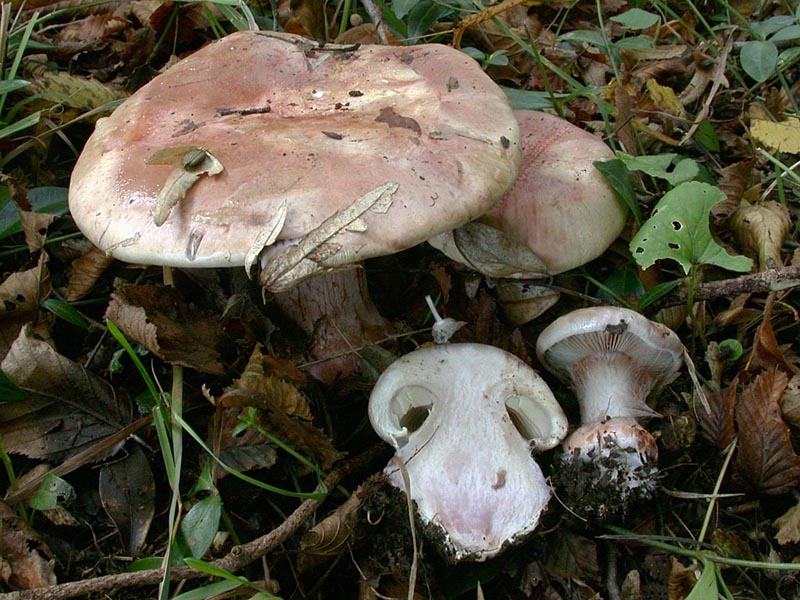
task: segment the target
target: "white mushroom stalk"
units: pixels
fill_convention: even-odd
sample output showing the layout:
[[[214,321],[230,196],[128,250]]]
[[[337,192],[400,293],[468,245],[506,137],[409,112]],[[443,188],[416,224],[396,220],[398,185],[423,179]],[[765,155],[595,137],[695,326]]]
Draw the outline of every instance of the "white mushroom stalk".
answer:
[[[551,496],[551,489],[530,451],[553,448],[566,434],[567,419],[544,381],[523,361],[500,349],[480,344],[446,344],[417,350],[393,362],[380,377],[370,397],[369,416],[374,429],[386,441],[394,446],[411,483],[407,491],[401,469],[393,459],[384,471],[394,486],[408,493],[415,502],[420,519],[444,542],[443,553],[454,561],[467,560],[483,561],[496,555],[505,547],[533,532]]]
[[[665,326],[651,321],[632,310],[610,307],[596,307],[574,311],[557,319],[543,331],[537,341],[537,356],[545,367],[571,386],[579,402],[582,425],[564,441],[564,451],[559,480],[573,488],[564,491],[582,505],[575,507],[581,514],[591,514],[601,518],[624,512],[629,502],[651,495],[656,485],[657,447],[652,435],[637,422],[640,418],[658,416],[646,403],[651,392],[674,379],[682,363],[683,346],[677,335]]]

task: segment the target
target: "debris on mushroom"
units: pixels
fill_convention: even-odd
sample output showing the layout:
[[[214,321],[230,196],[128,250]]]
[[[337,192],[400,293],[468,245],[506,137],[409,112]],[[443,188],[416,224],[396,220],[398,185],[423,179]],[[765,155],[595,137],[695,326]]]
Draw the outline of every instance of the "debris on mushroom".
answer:
[[[665,326],[651,321],[632,310],[612,307],[594,307],[576,310],[557,319],[542,331],[537,341],[536,350],[540,363],[572,388],[578,399],[582,425],[565,440],[561,463],[554,476],[563,487],[558,494],[570,497],[577,513],[602,519],[623,514],[630,503],[651,496],[656,486],[657,464],[657,446],[652,436],[637,420],[658,415],[646,402],[648,395],[675,379],[682,364],[683,346],[677,335]]]
[[[393,459],[384,471],[394,486],[409,494],[427,531],[443,542],[442,552],[452,560],[485,560],[498,554],[506,546],[524,538],[536,528],[551,496],[551,489],[530,451],[552,449],[565,435],[568,421],[549,388],[533,369],[513,355],[492,346],[468,343],[424,347],[402,357],[386,368],[373,389],[369,404],[369,417],[375,431],[394,447],[402,468]],[[406,490],[403,471],[411,483]]]
[[[614,153],[602,140],[562,119],[541,112],[515,111],[522,134],[523,157],[518,178],[504,198],[476,222],[435,237],[428,241],[451,258],[489,277],[500,278],[533,279],[556,274],[578,267],[600,256],[621,233],[627,218],[627,208],[593,163],[614,157]],[[510,309],[507,314],[517,325],[527,321],[554,303],[555,293],[508,289],[509,283],[500,293],[501,304],[507,296]],[[521,310],[525,296],[535,297],[538,308],[533,313]]]
[[[315,275],[346,267],[372,257],[395,253],[477,218],[499,200],[514,182],[520,161],[519,128],[504,92],[468,56],[444,45],[388,46],[322,45],[291,34],[247,31],[232,34],[183,59],[142,87],[96,126],[73,171],[69,195],[70,209],[77,224],[92,243],[116,258],[129,262],[189,268],[240,266],[253,263],[263,240],[262,283],[271,292],[282,292]],[[345,334],[356,346],[365,342],[349,330]],[[219,162],[211,169],[198,152]]]

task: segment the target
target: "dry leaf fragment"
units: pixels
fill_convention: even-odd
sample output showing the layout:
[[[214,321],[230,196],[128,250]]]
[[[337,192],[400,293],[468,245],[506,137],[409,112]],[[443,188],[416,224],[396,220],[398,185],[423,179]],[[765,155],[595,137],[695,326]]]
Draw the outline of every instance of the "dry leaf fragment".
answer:
[[[59,116],[60,123],[67,122],[89,111],[109,104],[126,96],[124,92],[93,79],[88,79],[70,74],[64,71],[60,71],[56,73],[46,72],[33,79],[30,86],[23,88],[23,92],[35,98],[27,105],[29,110],[36,110],[40,109],[48,111],[57,105],[60,109]],[[92,118],[95,120],[103,115],[97,114]],[[57,111],[50,111],[50,116],[54,115]]]
[[[800,118],[790,117],[785,120],[777,123],[767,119],[752,119],[750,125],[750,135],[754,143],[774,152],[800,154]]]
[[[112,461],[102,467],[99,479],[99,490],[100,500],[104,509],[116,526],[123,540],[128,539],[128,553],[136,557],[143,546],[155,512],[155,496],[156,490],[154,477],[146,456],[138,445],[131,445],[127,456],[119,460]]]
[[[353,201],[348,207],[337,211],[295,244],[266,257],[260,279],[263,286],[273,292],[285,291],[311,274],[319,272],[319,266],[324,266],[327,259],[341,249],[333,240],[338,233],[345,231],[365,213],[370,210],[379,213],[386,213],[391,206],[393,196],[399,188],[399,183],[389,182],[379,186]]]
[[[5,452],[58,461],[77,454],[98,440],[118,431],[132,421],[132,407],[120,397],[118,398],[109,384],[89,372],[82,366],[57,353],[51,346],[34,336],[31,327],[25,325],[0,366],[13,382],[30,393],[29,398],[21,402],[0,405],[0,431]],[[105,455],[92,455],[91,460],[101,460]]]
[[[800,502],[792,507],[785,513],[776,519],[773,524],[778,530],[775,535],[775,540],[781,545],[800,542]]]
[[[287,369],[278,361],[263,352],[263,347],[257,343],[243,372],[243,373],[223,395],[221,399],[226,406],[234,406],[255,405],[309,421],[314,418],[307,400],[297,386],[297,374]],[[289,373],[294,377],[294,381],[287,381],[278,369],[282,369],[284,373]]]
[[[343,545],[347,542],[358,520],[359,512],[363,502],[359,495],[360,487],[339,507],[308,531],[301,540],[301,555],[309,555],[313,557],[329,557],[338,553]]]
[[[734,477],[740,484],[758,493],[770,495],[784,494],[800,482],[800,458],[793,450],[789,429],[780,414],[779,401],[788,383],[787,375],[775,367],[758,375],[740,396],[735,411],[738,434],[738,449],[734,465]]]
[[[122,285],[113,293],[105,317],[111,320],[130,338],[140,343],[157,356],[168,362],[215,375],[224,375],[226,370],[221,361],[218,348],[225,337],[218,319],[198,306],[185,300],[175,288],[149,285]]]
[[[800,374],[794,374],[790,380],[780,400],[780,406],[783,417],[787,423],[796,428],[800,428]]]
[[[30,528],[4,501],[0,500],[0,565],[0,578],[14,589],[27,590],[54,586],[57,582],[53,568],[51,552],[35,531]]]
[[[175,205],[185,198],[186,194],[200,177],[204,175],[212,176],[222,173],[224,169],[222,163],[207,150],[202,148],[182,148],[180,158],[173,163],[173,167],[168,176],[156,200],[154,211],[154,223],[158,228],[165,223]],[[159,164],[165,154],[175,149],[169,148],[157,152],[147,160],[147,164]]]
[[[734,418],[737,396],[737,386],[735,380],[731,385],[723,390],[717,391],[707,390],[707,398],[710,411],[698,411],[699,423],[702,437],[715,446],[720,450],[724,450],[733,441],[735,434]]]
[[[769,369],[776,365],[780,366],[783,370],[793,374],[800,370],[786,355],[784,349],[779,345],[772,326],[772,315],[776,292],[770,292],[763,311],[763,319],[754,337],[752,351],[748,359],[746,370],[751,371],[757,371],[763,369]]]
[[[767,202],[763,204],[751,204],[743,201],[732,217],[731,225],[738,240],[745,248],[756,253],[759,259],[759,271],[782,266],[781,249],[791,226],[791,217],[786,206],[775,202]]]
[[[95,246],[91,246],[82,256],[74,261],[71,266],[69,279],[65,296],[66,301],[71,302],[84,297],[90,290],[103,273],[113,262],[113,258]]]

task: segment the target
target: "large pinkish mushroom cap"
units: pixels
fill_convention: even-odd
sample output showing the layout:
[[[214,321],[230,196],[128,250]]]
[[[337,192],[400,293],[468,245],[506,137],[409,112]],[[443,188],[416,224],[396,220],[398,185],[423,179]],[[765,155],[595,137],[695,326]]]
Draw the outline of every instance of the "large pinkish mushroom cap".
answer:
[[[466,264],[488,276],[529,278],[537,275],[556,274],[578,267],[600,256],[622,232],[627,218],[627,208],[596,167],[593,162],[614,158],[614,153],[602,140],[562,119],[542,112],[515,110],[522,136],[523,155],[518,178],[509,192],[471,227],[444,233],[431,240],[431,244],[455,260]],[[489,235],[487,226],[500,233]]]
[[[75,167],[70,188],[70,209],[79,227],[95,245],[121,260],[182,267],[242,266],[260,240],[296,242],[378,187],[378,202],[338,228],[309,256],[302,275],[282,274],[271,281],[272,289],[286,289],[304,277],[374,256],[399,251],[484,214],[504,193],[515,179],[520,159],[518,127],[505,95],[468,56],[444,46],[322,48],[302,37],[262,32],[238,32],[209,45],[170,68],[132,95],[109,117],[100,121]],[[157,201],[170,178],[198,168],[183,199],[179,199],[159,227],[154,222]],[[208,169],[213,156],[222,168]],[[274,228],[277,236],[264,236],[268,228]],[[275,218],[285,210],[285,220]]]

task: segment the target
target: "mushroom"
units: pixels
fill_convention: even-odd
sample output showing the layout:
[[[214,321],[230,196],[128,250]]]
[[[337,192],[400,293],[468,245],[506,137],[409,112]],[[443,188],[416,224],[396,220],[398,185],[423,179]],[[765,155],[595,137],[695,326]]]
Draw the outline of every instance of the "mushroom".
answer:
[[[682,363],[683,346],[677,335],[667,327],[649,320],[635,311],[613,307],[593,307],[576,310],[560,317],[543,330],[537,341],[536,352],[542,365],[571,386],[578,399],[582,425],[566,439],[558,479],[575,489],[564,492],[579,501],[577,512],[602,518],[624,512],[631,502],[647,497],[656,489],[657,447],[652,435],[638,423],[638,418],[658,416],[646,403],[648,394],[675,379]]]
[[[425,347],[399,358],[386,369],[376,383],[369,401],[370,422],[377,433],[395,448],[402,469],[394,459],[384,471],[391,483],[414,499],[419,517],[443,544],[443,551],[452,561],[469,560],[482,561],[497,555],[505,546],[521,539],[535,529],[552,493],[530,450],[550,450],[565,436],[568,421],[549,388],[533,369],[512,354],[488,345],[466,343]],[[404,485],[404,470],[408,477],[409,489]]]
[[[284,291],[313,276],[353,265],[368,258],[397,252],[476,218],[503,196],[515,178],[520,160],[519,129],[505,95],[467,55],[442,45],[393,46],[321,45],[298,36],[268,32],[238,32],[212,43],[166,70],[127,99],[110,117],[100,120],[74,168],[69,195],[71,214],[88,239],[104,251],[123,261],[189,268],[251,265],[261,256],[263,285],[273,293]],[[358,331],[344,331],[354,347],[362,343]],[[330,316],[343,306],[324,306],[320,316]]]
[[[518,178],[504,198],[477,221],[439,235],[428,241],[448,256],[489,277],[527,279],[554,275],[580,266],[600,256],[622,232],[627,218],[627,208],[593,163],[614,157],[614,153],[602,140],[564,120],[542,112],[515,111],[522,134],[523,157]],[[543,294],[537,289],[520,291],[518,286],[505,281],[498,291],[501,302],[508,296],[511,309],[519,307],[521,292],[527,297]],[[515,314],[506,314],[519,325],[536,315]],[[555,302],[558,294],[550,294],[544,310]]]

